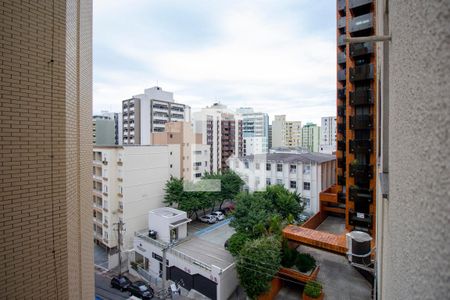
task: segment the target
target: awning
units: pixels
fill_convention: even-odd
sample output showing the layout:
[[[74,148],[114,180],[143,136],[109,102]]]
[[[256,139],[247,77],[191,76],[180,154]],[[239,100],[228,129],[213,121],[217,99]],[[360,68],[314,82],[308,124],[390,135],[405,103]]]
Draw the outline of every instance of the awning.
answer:
[[[169,225],[170,228],[175,228],[192,221],[192,220],[188,218],[184,218],[182,219],[177,221],[170,224]]]

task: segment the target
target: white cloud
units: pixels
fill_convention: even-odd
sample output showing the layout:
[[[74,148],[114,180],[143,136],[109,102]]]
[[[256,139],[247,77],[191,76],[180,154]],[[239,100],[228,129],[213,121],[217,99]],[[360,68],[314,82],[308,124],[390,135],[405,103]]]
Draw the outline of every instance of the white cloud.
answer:
[[[252,0],[238,4],[229,5],[214,16],[218,30],[217,37],[213,43],[196,47],[174,49],[170,46],[165,50],[161,50],[164,41],[145,39],[138,42],[134,39],[141,32],[144,36],[145,26],[136,30],[135,22],[131,27],[134,31],[130,34],[130,42],[127,42],[127,28],[120,28],[113,36],[105,37],[105,42],[117,52],[135,62],[139,62],[144,71],[134,72],[111,68],[96,70],[102,79],[94,84],[94,110],[98,110],[107,103],[116,110],[120,110],[120,101],[135,94],[141,93],[143,89],[156,84],[156,79],[165,90],[175,91],[175,98],[190,105],[196,110],[217,100],[232,107],[249,106],[274,114],[287,114],[289,119],[309,120],[319,122],[321,116],[335,115],[335,45],[333,41],[297,30],[298,20],[292,19],[293,14],[268,17],[265,8]],[[158,42],[158,47],[151,46]],[[140,0],[135,4],[143,4]],[[127,12],[131,11],[128,5]]]

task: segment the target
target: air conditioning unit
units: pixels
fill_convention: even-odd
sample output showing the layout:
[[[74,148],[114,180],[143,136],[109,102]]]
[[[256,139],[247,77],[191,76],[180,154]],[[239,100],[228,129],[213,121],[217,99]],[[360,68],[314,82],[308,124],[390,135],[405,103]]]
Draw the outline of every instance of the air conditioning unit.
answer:
[[[372,237],[368,234],[364,232],[360,231],[353,231],[346,234],[346,240],[348,252],[347,251],[347,256],[350,263],[355,264],[366,266],[371,265],[371,245]]]

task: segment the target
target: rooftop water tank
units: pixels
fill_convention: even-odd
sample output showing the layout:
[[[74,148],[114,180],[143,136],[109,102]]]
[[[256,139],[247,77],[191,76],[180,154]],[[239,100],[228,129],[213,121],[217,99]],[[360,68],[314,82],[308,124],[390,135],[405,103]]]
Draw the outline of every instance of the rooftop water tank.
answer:
[[[347,253],[349,261],[353,263],[367,266],[371,264],[371,245],[372,237],[368,234],[364,232],[360,231],[353,231],[346,234],[348,252]]]

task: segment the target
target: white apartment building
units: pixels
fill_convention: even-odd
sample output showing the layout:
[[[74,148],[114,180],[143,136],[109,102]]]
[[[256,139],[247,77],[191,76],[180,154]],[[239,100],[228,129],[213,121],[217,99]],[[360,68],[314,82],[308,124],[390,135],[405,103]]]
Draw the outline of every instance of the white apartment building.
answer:
[[[242,116],[232,112],[226,106],[219,103],[216,103],[211,106],[204,108],[199,112],[193,113],[194,125],[194,129],[195,133],[202,134],[202,144],[206,144],[210,146],[210,171],[215,172],[228,169],[227,159],[233,155],[243,156],[243,140],[242,129],[243,131]]]
[[[268,113],[254,112],[253,108],[247,107],[245,108],[239,108],[236,112],[242,116],[243,124],[243,155],[260,154],[268,152],[269,123],[269,118]]]
[[[174,102],[173,93],[164,91],[159,87],[153,87],[144,90],[144,94],[136,95],[129,99],[122,101],[123,121],[123,145],[134,144],[148,145],[152,143],[152,132],[163,132],[165,127],[165,123],[177,121],[190,121],[190,107],[186,105]]]
[[[105,111],[101,111],[101,113],[93,116],[93,125],[92,123],[93,131],[93,144],[101,146],[116,145],[121,145],[123,139],[122,135],[123,131],[122,126],[122,113],[117,113]]]
[[[328,117],[322,117],[321,120],[321,136],[320,141],[319,152],[324,153],[331,154],[336,151],[336,138],[337,134],[336,129],[336,118],[335,116],[332,116]]]
[[[167,145],[156,145],[154,146],[116,146],[94,147],[93,152],[93,203],[94,239],[96,243],[105,247],[109,253],[114,253],[118,245],[116,228],[114,224],[122,220],[126,229],[123,235],[122,245],[124,249],[132,249],[134,231],[147,227],[147,211],[162,206],[165,184],[170,175],[169,166],[171,151]]]
[[[210,146],[206,144],[202,144],[202,134],[194,134],[192,123],[188,122],[166,122],[164,132],[157,132],[153,133],[153,145],[169,145],[170,151],[170,163],[171,175],[179,178],[183,178],[190,181],[196,181],[206,172],[210,172]],[[178,166],[177,170],[173,169]],[[178,152],[178,156],[174,155]]]
[[[305,210],[314,213],[318,212],[320,208],[319,199],[319,193],[325,188],[335,183],[335,168],[336,160],[334,156],[325,154],[305,152],[297,153],[293,152],[272,152],[266,155],[253,155],[245,157],[234,157],[229,160],[230,164],[230,168],[241,176],[245,183],[245,188],[251,192],[263,190],[269,185],[279,184],[290,190],[298,193],[305,198],[306,205]]]
[[[224,300],[229,298],[238,285],[238,278],[233,257],[223,246],[211,242],[206,238],[195,236],[187,238],[187,225],[191,220],[187,218],[186,212],[168,207],[162,207],[148,212],[148,228],[135,233],[134,244],[134,260],[138,265],[137,270],[130,269],[131,273],[137,272],[141,276],[152,282],[162,280],[163,266],[163,250],[171,242],[173,246],[166,251],[167,279],[171,282],[177,283],[187,292],[195,291],[210,299]],[[155,235],[149,234],[151,229]]]
[[[302,144],[302,130],[301,121],[287,121],[285,115],[276,115],[275,119],[272,123],[272,148],[285,147],[300,147]]]
[[[301,147],[307,149],[312,152],[319,152],[320,134],[321,136],[320,127],[315,124],[311,123],[307,123],[302,129],[302,142]]]

